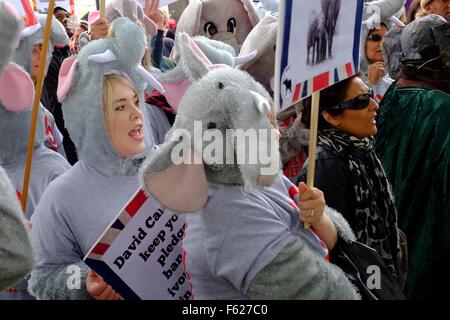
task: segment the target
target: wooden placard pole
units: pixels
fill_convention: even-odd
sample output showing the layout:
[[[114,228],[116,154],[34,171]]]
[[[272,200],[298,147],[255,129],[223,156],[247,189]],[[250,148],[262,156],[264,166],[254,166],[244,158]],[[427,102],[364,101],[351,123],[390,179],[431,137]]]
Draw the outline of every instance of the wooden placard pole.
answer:
[[[99,0],[99,6],[100,16],[101,18],[105,18],[106,17],[105,8],[105,0]]]
[[[311,118],[310,122],[308,156],[307,184],[308,188],[313,188],[314,186],[315,163],[316,159],[316,146],[317,142],[318,122],[319,111],[320,95],[320,91],[313,93],[312,97],[311,110]],[[309,229],[310,225],[308,223],[304,223],[305,229]]]
[[[32,165],[32,161],[33,155],[35,134],[36,130],[38,113],[40,110],[40,99],[42,92],[43,83],[45,76],[44,71],[46,64],[47,52],[49,44],[49,40],[55,4],[55,0],[50,0],[49,3],[47,14],[46,26],[45,26],[43,43],[41,51],[40,60],[36,84],[34,101],[32,113],[32,118],[29,136],[26,162],[24,176],[22,195],[22,208],[24,213],[26,212],[29,184]]]

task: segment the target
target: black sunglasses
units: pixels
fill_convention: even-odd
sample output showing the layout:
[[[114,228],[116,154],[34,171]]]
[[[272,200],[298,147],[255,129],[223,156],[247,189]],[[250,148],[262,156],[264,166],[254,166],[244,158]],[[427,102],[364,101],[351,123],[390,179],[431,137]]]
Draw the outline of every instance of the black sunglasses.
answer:
[[[374,99],[374,94],[373,89],[371,89],[366,93],[362,94],[350,100],[341,103],[330,108],[330,109],[335,110],[343,110],[348,109],[357,110],[364,109],[369,106],[370,100],[370,99]]]
[[[368,36],[367,39],[368,40],[375,42],[379,42],[383,40],[383,36],[379,34],[372,34]]]

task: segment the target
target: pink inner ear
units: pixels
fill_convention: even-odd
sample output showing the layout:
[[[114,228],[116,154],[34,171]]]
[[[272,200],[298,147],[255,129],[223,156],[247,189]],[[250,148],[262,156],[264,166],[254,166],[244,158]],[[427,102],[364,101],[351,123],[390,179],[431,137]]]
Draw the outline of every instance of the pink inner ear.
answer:
[[[189,36],[189,41],[192,49],[193,51],[198,57],[200,59],[208,66],[212,65],[212,63],[198,46],[194,40],[190,37]]]
[[[58,83],[57,95],[59,102],[66,96],[72,85],[76,67],[77,63],[76,56],[71,56],[73,57],[66,58],[63,62],[60,69]]]
[[[205,206],[208,198],[208,186],[203,163],[201,164],[185,164],[175,165],[161,172],[149,174],[145,177],[145,181],[146,189],[164,206],[178,213],[193,213],[199,210]]]
[[[166,92],[164,94],[165,98],[166,98],[170,105],[175,111],[176,112],[178,112],[179,106],[180,101],[184,94],[191,84],[191,83],[187,77],[185,79],[175,82],[172,83],[160,81],[164,88]]]
[[[88,16],[88,23],[90,28],[90,25],[96,21],[99,17],[100,16],[100,12],[98,11],[91,11]]]
[[[12,112],[21,112],[32,107],[34,96],[35,94],[34,85],[28,73],[18,66],[14,64],[10,63],[0,78],[0,100],[6,109]]]
[[[3,2],[4,6],[6,10],[7,11],[12,15],[16,17],[16,18],[20,20],[22,19],[18,13],[12,5],[7,2]]]

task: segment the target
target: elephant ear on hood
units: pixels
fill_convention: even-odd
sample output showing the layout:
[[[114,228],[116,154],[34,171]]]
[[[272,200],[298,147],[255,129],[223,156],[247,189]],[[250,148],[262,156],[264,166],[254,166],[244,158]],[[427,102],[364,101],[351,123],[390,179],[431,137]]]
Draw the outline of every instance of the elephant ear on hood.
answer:
[[[272,92],[271,81],[274,77],[275,59],[275,51],[278,23],[278,14],[266,16],[250,33],[242,46],[239,56],[245,56],[252,52],[257,52],[256,57],[246,63],[239,66],[239,69],[244,70],[254,77],[259,82],[265,87],[267,91]]]
[[[236,53],[238,53],[247,36],[253,27],[257,25],[260,19],[253,5],[251,0],[190,0],[189,4],[185,9],[182,14],[177,25],[177,32],[185,32],[190,36],[203,35],[209,38],[227,43],[232,46]],[[172,51],[172,58],[178,59],[179,55],[177,48]]]

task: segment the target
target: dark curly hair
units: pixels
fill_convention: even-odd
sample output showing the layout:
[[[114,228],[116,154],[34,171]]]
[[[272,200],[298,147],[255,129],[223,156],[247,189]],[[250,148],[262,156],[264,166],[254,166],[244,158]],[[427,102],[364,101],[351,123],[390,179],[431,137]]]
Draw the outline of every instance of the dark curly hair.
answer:
[[[332,126],[322,117],[322,112],[326,111],[332,115],[336,116],[342,114],[344,110],[338,110],[330,109],[334,106],[340,103],[344,102],[347,91],[351,83],[351,81],[354,77],[358,77],[360,75],[356,75],[344,80],[339,82],[321,91],[320,96],[319,111],[318,130],[328,129]],[[303,101],[304,109],[302,113],[302,121],[305,125],[305,127],[309,129],[310,125],[311,115],[311,107],[312,99],[313,98],[309,97]]]

